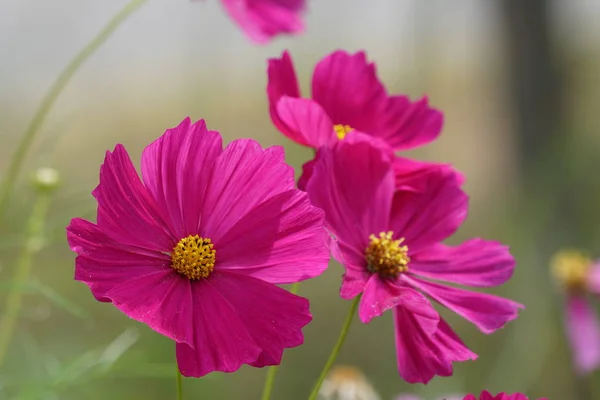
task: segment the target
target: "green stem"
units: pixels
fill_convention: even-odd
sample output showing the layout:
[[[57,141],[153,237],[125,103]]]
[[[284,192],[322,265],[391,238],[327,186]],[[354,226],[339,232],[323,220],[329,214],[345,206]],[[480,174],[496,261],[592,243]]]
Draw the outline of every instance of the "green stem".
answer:
[[[176,364],[176,384],[177,396],[177,400],[183,400],[183,395],[182,380],[182,376],[177,363]]]
[[[8,168],[0,186],[0,220],[2,219],[5,210],[6,204],[14,187],[20,170],[22,166],[28,151],[31,146],[36,135],[60,94],[80,67],[111,35],[131,14],[148,0],[131,0],[125,7],[114,16],[92,41],[87,44],[70,62],[60,74],[42,100],[14,153],[10,161]]]
[[[354,300],[348,314],[347,315],[336,344],[335,345],[319,377],[309,397],[309,400],[316,400],[320,389],[324,381],[335,361],[342,347],[347,335],[353,319],[356,313],[361,296],[357,296]]]
[[[34,258],[41,248],[43,239],[43,232],[50,201],[50,192],[45,190],[41,190],[38,195],[28,222],[27,235],[28,239],[21,254],[18,259],[12,282],[14,288],[10,291],[6,300],[4,314],[0,323],[0,367],[3,364],[7,350],[12,338],[17,321],[22,302],[23,287],[26,285],[29,279]]]
[[[270,400],[272,393],[276,375],[279,369],[276,365],[272,367],[269,367],[262,394],[261,400]],[[299,287],[300,283],[298,281],[292,285],[290,289],[290,293],[297,294]]]

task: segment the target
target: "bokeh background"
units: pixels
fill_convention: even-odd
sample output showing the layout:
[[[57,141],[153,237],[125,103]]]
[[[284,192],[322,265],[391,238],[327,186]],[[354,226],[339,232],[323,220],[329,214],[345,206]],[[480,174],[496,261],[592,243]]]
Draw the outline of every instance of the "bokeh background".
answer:
[[[581,380],[573,374],[562,322],[562,297],[548,272],[548,258],[559,248],[575,246],[600,255],[600,109],[600,2],[593,0],[424,1],[414,0],[310,0],[306,34],[293,38],[279,38],[263,48],[251,44],[227,17],[218,1],[151,0],[125,23],[83,67],[61,95],[35,142],[10,203],[10,211],[0,227],[0,307],[9,290],[21,290],[10,285],[14,264],[26,241],[24,234],[35,193],[27,177],[39,166],[59,169],[62,185],[53,197],[45,232],[45,246],[32,264],[36,290],[27,290],[15,334],[0,373],[0,399],[174,399],[174,344],[108,305],[95,302],[86,286],[73,280],[74,258],[65,241],[64,228],[75,215],[94,219],[95,205],[89,193],[96,185],[104,152],[123,142],[137,164],[143,147],[185,117],[206,119],[210,128],[221,131],[227,141],[252,136],[264,145],[284,145],[288,162],[298,169],[312,154],[279,134],[270,123],[265,92],[267,59],[290,49],[306,94],[314,64],[332,49],[366,50],[390,92],[429,97],[431,103],[445,112],[445,127],[439,141],[409,154],[416,158],[454,163],[467,177],[466,191],[471,195],[470,217],[451,242],[477,235],[509,244],[518,262],[514,278],[497,292],[527,305],[518,319],[489,337],[453,315],[447,316],[464,340],[480,357],[479,361],[456,364],[454,377],[434,379],[428,386],[406,384],[397,375],[391,315],[385,315],[364,326],[356,320],[338,362],[359,367],[386,400],[401,392],[418,393],[430,400],[445,393],[477,392],[483,389],[526,392],[534,398],[544,395],[553,400],[588,400],[600,398],[600,373]],[[4,170],[39,101],[65,65],[126,2],[122,0],[0,0],[0,171]],[[287,352],[275,386],[274,399],[305,399],[338,334],[349,303],[337,297],[342,267],[334,263],[323,276],[301,285],[300,292],[311,300],[314,320],[305,330],[305,345]],[[215,373],[205,378],[185,380],[186,399],[259,399],[266,369],[243,368],[236,374]]]

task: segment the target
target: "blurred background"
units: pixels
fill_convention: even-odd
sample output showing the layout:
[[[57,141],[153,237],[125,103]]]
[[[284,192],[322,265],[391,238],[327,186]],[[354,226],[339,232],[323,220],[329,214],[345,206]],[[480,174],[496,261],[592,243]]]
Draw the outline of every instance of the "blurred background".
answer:
[[[584,379],[575,377],[563,328],[563,298],[548,272],[548,259],[559,248],[575,246],[600,255],[600,137],[598,133],[600,122],[600,2],[594,0],[458,1],[340,0],[310,1],[306,34],[292,38],[278,38],[263,48],[251,44],[224,12],[218,1],[151,0],[130,18],[83,66],[56,102],[30,153],[0,231],[0,298],[16,288],[9,285],[16,260],[25,243],[25,230],[35,196],[28,177],[37,167],[54,167],[61,173],[61,187],[54,195],[44,232],[45,246],[33,261],[32,285],[24,294],[24,305],[0,375],[0,399],[174,399],[174,344],[141,324],[129,319],[109,305],[96,302],[85,285],[73,280],[74,256],[66,244],[64,228],[73,216],[95,219],[95,204],[91,196],[105,151],[123,142],[138,166],[143,147],[188,115],[194,120],[205,118],[209,128],[221,131],[227,141],[252,136],[266,146],[279,144],[286,148],[287,160],[298,170],[312,153],[281,136],[270,123],[266,95],[266,60],[290,49],[306,95],[314,64],[333,49],[366,50],[390,92],[429,97],[431,104],[445,112],[445,128],[439,141],[410,153],[411,157],[452,163],[467,175],[466,190],[471,197],[470,217],[451,243],[476,235],[509,244],[518,262],[513,280],[495,292],[527,305],[518,319],[489,337],[461,319],[444,312],[467,345],[481,357],[476,362],[456,363],[454,377],[434,379],[429,385],[408,385],[397,374],[392,321],[389,313],[364,326],[356,320],[338,362],[361,369],[383,398],[391,400],[399,393],[418,393],[428,400],[444,394],[489,391],[519,391],[556,400],[600,399],[600,373]],[[62,69],[126,2],[122,0],[0,0],[0,171],[4,171],[41,98]],[[334,263],[323,276],[302,284],[299,292],[311,300],[314,320],[305,330],[305,345],[287,351],[275,385],[274,399],[305,399],[330,352],[350,303],[337,297],[342,269]],[[184,380],[186,399],[259,399],[266,370],[243,367],[237,374],[214,373],[205,378]]]

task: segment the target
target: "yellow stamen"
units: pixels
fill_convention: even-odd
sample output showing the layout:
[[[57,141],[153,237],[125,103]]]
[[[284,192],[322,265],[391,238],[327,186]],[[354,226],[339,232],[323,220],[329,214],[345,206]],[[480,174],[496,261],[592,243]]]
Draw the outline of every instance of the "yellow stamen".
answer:
[[[404,239],[392,240],[393,235],[392,231],[378,233],[380,237],[376,237],[373,233],[369,236],[370,242],[365,253],[369,271],[375,273],[379,273],[381,277],[394,277],[403,272],[407,272],[410,259],[408,256],[408,249],[407,245],[401,246]]]
[[[336,124],[333,128],[339,140],[343,140],[347,134],[351,131],[352,131],[352,128],[348,125]]]
[[[180,274],[192,280],[208,277],[213,270],[215,265],[216,250],[210,240],[212,239],[199,237],[198,235],[189,236],[181,239],[173,249],[171,256],[171,267],[175,269]]]
[[[593,260],[585,255],[581,252],[576,250],[565,250],[559,252],[554,255],[551,261],[551,269],[554,276],[558,283],[568,290],[581,291],[586,289],[586,280],[589,270],[593,263]]]

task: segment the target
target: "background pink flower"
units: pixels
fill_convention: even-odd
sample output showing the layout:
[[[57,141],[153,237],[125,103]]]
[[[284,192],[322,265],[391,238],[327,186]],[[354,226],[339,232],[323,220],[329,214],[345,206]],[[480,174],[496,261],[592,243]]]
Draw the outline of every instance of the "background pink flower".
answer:
[[[221,0],[224,6],[230,15],[251,40],[262,44],[268,42],[275,36],[281,34],[296,34],[301,33],[304,29],[304,24],[302,18],[306,5],[306,0]]]
[[[503,392],[498,394],[494,396],[489,391],[483,391],[478,398],[471,394],[466,396],[463,400],[528,400],[529,398],[525,395],[520,393],[508,394]],[[537,400],[548,400],[545,398],[541,398]]]
[[[142,182],[122,144],[107,154],[100,171],[100,183],[93,193],[98,203],[97,224],[75,217],[66,230],[71,249],[77,253],[75,278],[87,284],[97,300],[110,302],[124,313],[177,342],[176,351],[179,368],[184,375],[200,377],[212,371],[233,372],[244,363],[259,367],[279,364],[284,349],[303,343],[301,328],[311,321],[307,300],[290,293],[274,284],[297,282],[319,275],[328,263],[327,235],[323,227],[323,212],[311,205],[306,194],[294,188],[294,170],[285,163],[282,147],[263,149],[251,139],[236,140],[223,149],[220,133],[207,130],[204,120],[193,124],[187,118],[177,127],[169,130],[145,149],[142,156]]]
[[[516,317],[520,304],[492,295],[474,292],[438,283],[442,281],[476,287],[490,287],[502,284],[511,277],[515,262],[507,247],[496,242],[473,238],[457,246],[444,245],[441,241],[452,235],[467,217],[468,198],[460,187],[462,180],[449,168],[432,164],[430,172],[416,176],[427,181],[414,183],[421,191],[397,189],[393,156],[370,143],[367,136],[353,135],[331,147],[323,147],[318,150],[317,159],[306,187],[312,201],[326,212],[326,225],[334,237],[333,256],[346,267],[340,294],[342,298],[349,299],[361,294],[358,314],[363,324],[393,308],[396,329],[396,342],[399,372],[409,382],[427,382],[435,375],[452,375],[452,363],[478,357],[466,347],[430,304],[432,299],[467,319],[485,333],[492,333]]]
[[[269,98],[271,118],[276,127],[284,134],[299,144],[315,148],[324,145],[334,143],[352,130],[357,130],[377,137],[396,150],[410,149],[432,141],[440,134],[444,116],[438,111],[429,107],[426,97],[412,103],[407,96],[389,95],[377,76],[375,64],[367,61],[365,52],[350,54],[339,49],[321,60],[315,68],[312,79],[312,99],[300,98],[300,92],[291,58],[288,52],[284,52],[280,59],[269,59],[267,93]]]

